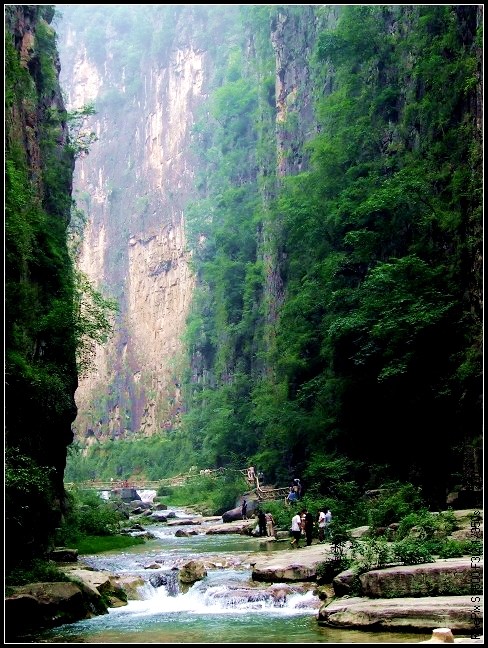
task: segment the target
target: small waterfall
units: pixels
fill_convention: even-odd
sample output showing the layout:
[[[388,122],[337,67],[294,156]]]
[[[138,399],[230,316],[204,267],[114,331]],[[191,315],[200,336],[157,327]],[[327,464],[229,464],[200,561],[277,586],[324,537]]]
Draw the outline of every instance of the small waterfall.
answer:
[[[193,584],[187,591],[182,591],[178,578],[178,569],[172,569],[152,575],[143,587],[139,589],[143,601],[130,601],[128,606],[138,613],[153,614],[159,612],[191,612],[197,614],[209,614],[244,613],[251,610],[258,612],[276,614],[278,610],[285,615],[296,613],[315,613],[321,603],[308,586],[281,583],[270,585],[255,584],[248,580],[249,574],[237,573],[224,575],[222,571],[210,572],[206,578]]]
[[[170,596],[177,596],[181,591],[177,567],[167,571],[156,573],[150,576],[149,581],[150,585],[155,589],[164,586]]]

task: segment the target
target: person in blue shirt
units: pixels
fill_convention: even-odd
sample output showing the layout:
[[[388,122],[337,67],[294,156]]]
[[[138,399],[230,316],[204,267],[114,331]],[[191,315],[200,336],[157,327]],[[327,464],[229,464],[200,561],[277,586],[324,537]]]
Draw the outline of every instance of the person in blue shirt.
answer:
[[[331,534],[330,529],[330,525],[332,517],[332,515],[329,509],[327,508],[325,512],[325,516],[324,520],[325,524],[324,534],[325,538],[330,539]]]
[[[290,487],[290,490],[288,494],[286,499],[286,503],[291,504],[293,504],[298,501],[298,497],[296,492],[294,491],[292,487]]]

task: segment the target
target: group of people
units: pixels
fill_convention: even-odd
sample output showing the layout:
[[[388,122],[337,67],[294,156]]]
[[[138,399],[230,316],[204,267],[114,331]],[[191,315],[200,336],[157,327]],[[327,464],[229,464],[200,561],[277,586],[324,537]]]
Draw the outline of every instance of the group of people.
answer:
[[[312,544],[314,525],[316,523],[318,528],[318,538],[320,543],[324,542],[326,538],[329,539],[330,535],[330,531],[329,527],[333,516],[327,507],[324,512],[323,510],[318,512],[316,522],[310,511],[303,509],[292,517],[291,524],[291,531],[292,539],[290,543],[294,547],[299,548],[299,543],[303,533],[305,537],[307,547]]]
[[[273,537],[275,534],[275,523],[274,519],[272,515],[269,511],[264,512],[263,510],[259,509],[257,512],[257,521],[256,532],[260,537],[264,536]],[[247,501],[243,499],[241,507],[241,511],[242,519],[248,519],[247,510]]]
[[[254,466],[251,466],[247,468],[247,478],[248,482],[254,484],[254,482],[257,476],[258,481],[261,486],[264,485],[265,477],[264,479],[264,474],[261,470],[256,473]]]
[[[275,537],[275,529],[274,527],[275,523],[274,519],[272,515],[269,511],[264,512],[261,509],[258,513],[258,525],[257,530],[260,537],[264,536],[271,537]]]

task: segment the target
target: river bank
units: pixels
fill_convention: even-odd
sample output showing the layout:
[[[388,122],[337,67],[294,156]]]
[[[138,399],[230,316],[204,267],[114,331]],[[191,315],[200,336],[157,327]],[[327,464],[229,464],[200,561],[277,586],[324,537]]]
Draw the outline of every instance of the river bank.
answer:
[[[299,643],[328,642],[335,636],[334,642],[363,642],[396,643],[429,641],[433,628],[449,624],[437,605],[438,616],[401,624],[394,620],[413,618],[404,612],[415,602],[401,603],[379,599],[366,610],[355,597],[335,597],[330,587],[325,602],[316,585],[316,567],[330,555],[331,546],[318,544],[291,550],[287,540],[279,542],[250,536],[242,532],[247,520],[221,525],[216,518],[191,517],[196,524],[188,524],[189,513],[179,509],[169,524],[152,524],[148,526],[155,538],[127,551],[86,557],[66,569],[80,569],[84,564],[95,578],[98,572],[105,581],[110,576],[124,589],[123,579],[132,579],[133,587],[127,589],[127,604],[121,603],[109,609],[108,614],[67,625],[42,633],[43,641],[54,642],[82,635],[82,642],[92,642],[95,636],[111,644],[115,631],[119,638],[117,642],[131,642],[136,628],[151,638],[161,631],[160,620],[163,616],[171,627],[170,636],[184,642],[183,618],[193,629],[205,616],[216,637],[225,632],[236,639],[242,631],[243,616],[251,614],[262,619],[247,629],[254,636],[260,623],[273,626],[275,635],[269,642],[288,643],[291,637],[300,636]],[[154,577],[177,573],[189,561],[200,561],[206,573],[205,577],[184,590],[179,586],[170,591],[167,586],[171,579],[161,578],[165,586],[153,587]],[[469,632],[455,627],[456,642],[472,642]],[[451,597],[441,608],[453,610]],[[358,626],[358,617],[370,619],[369,623]],[[201,626],[200,635],[209,638],[206,626]],[[356,621],[351,621],[351,613],[356,613]],[[209,643],[229,642],[209,639]],[[377,611],[377,616],[371,615],[373,606]],[[247,642],[259,642],[256,637]],[[286,638],[281,632],[286,627]],[[35,642],[27,637],[26,643]]]

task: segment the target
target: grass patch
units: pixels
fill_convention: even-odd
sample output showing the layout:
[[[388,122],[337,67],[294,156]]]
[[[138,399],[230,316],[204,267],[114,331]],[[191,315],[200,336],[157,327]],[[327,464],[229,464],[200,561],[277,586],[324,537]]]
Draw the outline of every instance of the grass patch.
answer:
[[[235,507],[236,501],[248,488],[244,478],[238,473],[227,472],[221,476],[195,476],[180,487],[161,486],[157,492],[158,500],[172,506],[189,506],[200,511],[204,515],[220,515],[224,512]]]
[[[145,540],[141,537],[121,536],[115,535],[117,536],[85,536],[77,540],[74,544],[80,555],[100,553],[105,551],[118,550],[137,545],[144,544]]]
[[[66,582],[70,580],[64,573],[59,570],[57,565],[51,561],[40,559],[34,559],[25,562],[10,570],[6,573],[5,580],[7,587],[12,586],[24,585],[35,582]],[[7,591],[5,595],[10,595]]]

